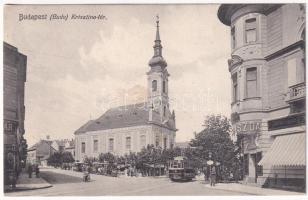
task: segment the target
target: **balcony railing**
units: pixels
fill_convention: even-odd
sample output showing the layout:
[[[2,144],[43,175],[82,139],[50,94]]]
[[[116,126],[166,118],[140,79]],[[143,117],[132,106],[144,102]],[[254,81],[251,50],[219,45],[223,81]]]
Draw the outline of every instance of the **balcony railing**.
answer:
[[[300,100],[305,98],[306,94],[306,89],[305,82],[301,83],[300,83],[289,87],[289,94],[287,100],[287,102],[292,102]]]

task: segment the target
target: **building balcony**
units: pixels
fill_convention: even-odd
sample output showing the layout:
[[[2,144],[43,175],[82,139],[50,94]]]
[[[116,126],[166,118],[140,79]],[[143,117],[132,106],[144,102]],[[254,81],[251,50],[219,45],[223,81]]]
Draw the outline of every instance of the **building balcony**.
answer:
[[[301,100],[305,99],[306,95],[306,89],[305,82],[304,82],[297,84],[289,87],[288,95],[286,99],[286,102],[290,103]]]

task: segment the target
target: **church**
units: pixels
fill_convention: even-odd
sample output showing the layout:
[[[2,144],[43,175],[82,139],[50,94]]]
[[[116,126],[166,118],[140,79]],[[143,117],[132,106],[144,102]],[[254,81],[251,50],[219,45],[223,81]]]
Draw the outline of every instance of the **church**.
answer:
[[[154,47],[154,54],[149,63],[150,70],[146,73],[147,77],[148,87],[147,102],[144,102],[112,108],[108,110],[96,120],[90,120],[74,132],[75,138],[75,160],[82,161],[86,157],[98,157],[100,153],[105,153],[109,152],[115,155],[124,155],[133,152],[139,152],[144,147],[151,145],[165,149],[174,147],[176,134],[175,117],[175,113],[169,109],[168,84],[168,77],[170,76],[167,70],[167,63],[162,55],[162,48],[159,30],[159,21],[157,18],[156,25],[156,35]]]

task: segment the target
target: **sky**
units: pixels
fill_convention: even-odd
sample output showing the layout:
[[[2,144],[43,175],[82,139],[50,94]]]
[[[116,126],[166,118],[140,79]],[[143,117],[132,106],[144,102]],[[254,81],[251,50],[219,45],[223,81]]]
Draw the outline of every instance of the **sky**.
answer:
[[[227,60],[230,56],[230,30],[217,19],[218,4],[205,4],[203,5],[16,5],[4,6],[4,41],[18,48],[19,51],[27,56],[27,81],[25,85],[25,133],[29,146],[50,134],[51,139],[73,138],[76,130],[89,120],[98,118],[109,108],[120,105],[145,101],[147,93],[147,79],[146,74],[149,70],[148,62],[153,55],[153,50],[156,28],[156,14],[160,19],[160,32],[163,48],[163,56],[168,63],[170,108],[175,110],[177,131],[176,142],[188,141],[194,137],[194,132],[202,131],[202,125],[206,115],[213,114],[222,114],[230,117],[231,89],[231,82],[228,70]],[[51,14],[68,15],[68,20],[20,20],[20,14],[43,15],[47,14],[47,19]],[[74,14],[79,15],[104,15],[105,19],[87,20],[73,20],[69,18]]]

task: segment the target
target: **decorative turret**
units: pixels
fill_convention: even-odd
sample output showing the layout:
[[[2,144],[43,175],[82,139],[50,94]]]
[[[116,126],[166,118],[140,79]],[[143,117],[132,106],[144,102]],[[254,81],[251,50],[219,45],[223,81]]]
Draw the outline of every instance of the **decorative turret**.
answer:
[[[152,67],[157,66],[161,66],[159,67],[164,68],[168,65],[162,56],[162,47],[160,38],[159,29],[159,17],[157,14],[157,18],[156,22],[157,26],[156,35],[155,43],[153,47],[154,49],[154,55],[149,62],[149,65]]]

